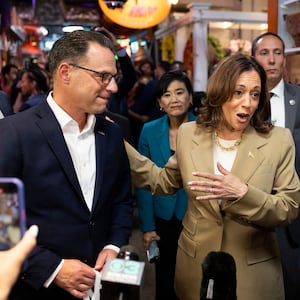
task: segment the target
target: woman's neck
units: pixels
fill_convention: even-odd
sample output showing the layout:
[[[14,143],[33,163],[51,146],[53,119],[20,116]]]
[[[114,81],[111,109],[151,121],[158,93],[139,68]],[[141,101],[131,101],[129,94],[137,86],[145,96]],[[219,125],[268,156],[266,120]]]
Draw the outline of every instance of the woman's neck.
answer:
[[[241,139],[243,132],[242,130],[230,130],[227,128],[224,128],[220,129],[216,129],[216,130],[218,137],[219,137],[225,140],[236,140]]]
[[[177,130],[180,126],[183,123],[188,121],[188,112],[187,114],[176,117],[169,116],[169,126],[170,130]]]

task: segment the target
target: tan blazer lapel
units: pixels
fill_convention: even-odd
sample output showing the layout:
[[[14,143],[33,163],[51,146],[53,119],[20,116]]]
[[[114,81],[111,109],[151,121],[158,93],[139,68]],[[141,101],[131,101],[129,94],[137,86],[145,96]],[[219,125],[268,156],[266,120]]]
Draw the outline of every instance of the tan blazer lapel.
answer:
[[[213,157],[213,153],[212,134],[208,132],[197,136],[193,136],[192,139],[194,145],[195,143],[195,146],[191,152],[192,159],[193,165],[194,163],[195,170],[199,171],[212,173],[214,172]],[[199,159],[200,154],[201,155],[201,159]]]
[[[260,147],[267,143],[266,139],[257,134],[253,127],[248,127],[244,135],[241,143],[239,147],[235,161],[232,168],[232,172],[238,176],[247,183],[265,158],[259,150]]]
[[[213,141],[211,132],[207,132],[200,135],[194,136],[192,140],[195,146],[191,152],[192,159],[193,165],[194,163],[195,170],[210,173],[214,173],[213,150]],[[217,200],[210,200],[200,203],[203,205],[208,205],[211,207],[211,211],[218,217],[220,217],[220,207]],[[201,155],[201,159],[199,159],[199,155]]]

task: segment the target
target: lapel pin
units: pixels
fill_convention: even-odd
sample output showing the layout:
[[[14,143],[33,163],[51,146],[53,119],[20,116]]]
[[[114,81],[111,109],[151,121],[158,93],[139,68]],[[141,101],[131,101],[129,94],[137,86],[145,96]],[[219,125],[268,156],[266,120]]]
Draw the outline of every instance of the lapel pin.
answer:
[[[294,104],[295,106],[296,101],[294,99],[290,99],[292,100],[289,100],[289,104],[293,106]]]
[[[98,131],[98,133],[104,136],[105,136],[105,133],[101,131]]]
[[[254,156],[251,151],[250,153],[249,151],[248,155],[248,157],[253,158],[254,158]]]

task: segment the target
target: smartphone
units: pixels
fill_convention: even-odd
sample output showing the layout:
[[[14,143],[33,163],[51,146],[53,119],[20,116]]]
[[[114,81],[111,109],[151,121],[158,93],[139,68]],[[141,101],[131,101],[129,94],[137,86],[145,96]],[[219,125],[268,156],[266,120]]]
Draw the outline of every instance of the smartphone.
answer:
[[[0,250],[7,250],[11,248],[16,245],[21,238],[25,232],[26,228],[25,203],[23,182],[19,178],[4,177],[0,177]]]
[[[152,240],[150,243],[148,250],[146,251],[147,253],[148,262],[152,263],[159,259],[160,255],[159,248],[156,240]]]

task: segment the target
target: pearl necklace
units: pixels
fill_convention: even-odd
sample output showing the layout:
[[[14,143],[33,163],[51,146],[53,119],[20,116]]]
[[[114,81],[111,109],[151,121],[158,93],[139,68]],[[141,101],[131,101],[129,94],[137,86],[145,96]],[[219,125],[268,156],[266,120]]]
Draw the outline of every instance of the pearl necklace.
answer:
[[[232,146],[228,147],[223,146],[220,142],[219,136],[218,135],[216,130],[215,133],[215,142],[216,144],[221,150],[226,151],[234,151],[240,144],[242,140],[242,136],[240,139],[236,140],[234,144]]]

